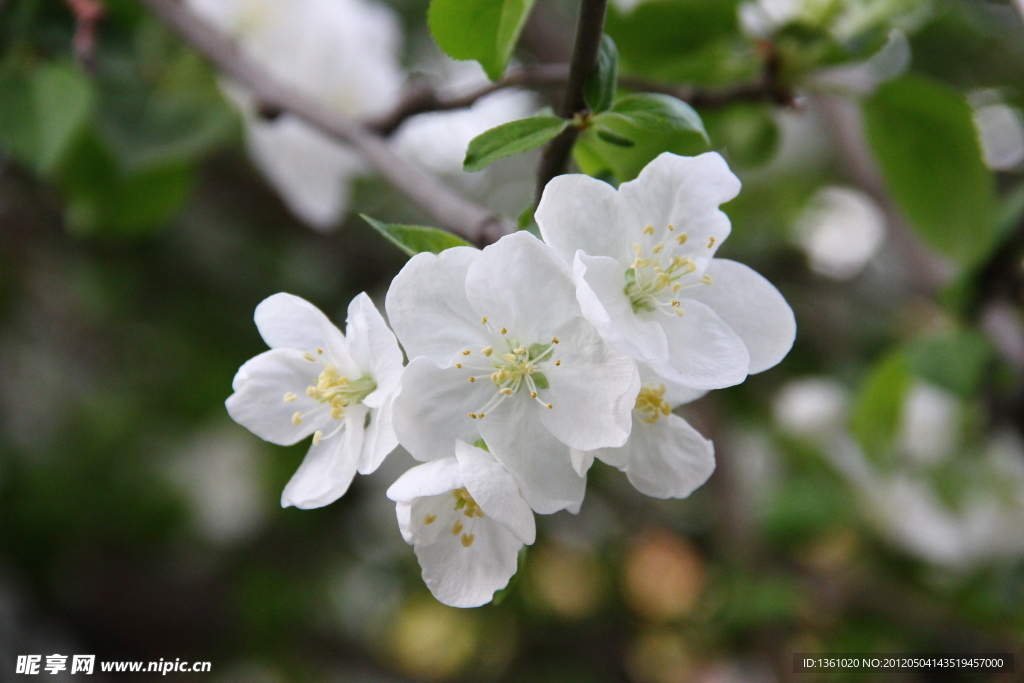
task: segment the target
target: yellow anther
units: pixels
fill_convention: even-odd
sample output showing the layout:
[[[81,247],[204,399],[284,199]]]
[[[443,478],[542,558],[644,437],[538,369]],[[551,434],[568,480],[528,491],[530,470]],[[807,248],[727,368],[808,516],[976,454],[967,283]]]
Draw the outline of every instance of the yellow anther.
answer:
[[[513,352],[517,355],[522,355],[526,354],[527,349],[521,346],[514,349],[513,348]]]
[[[504,327],[502,327],[500,331],[501,334],[507,334],[507,329]]]
[[[681,304],[680,302],[676,300],[672,300],[671,303],[672,306],[676,308],[678,308]]]
[[[332,419],[340,420],[344,413],[344,409],[340,406],[332,407],[331,415]]]
[[[477,415],[478,419],[482,419],[486,416],[485,415],[484,413],[480,413]]]
[[[452,535],[457,535],[465,528],[460,520],[456,520],[452,527],[451,531]]]
[[[674,226],[671,224],[670,223],[667,227],[668,231],[674,231]]]
[[[709,249],[713,247],[715,243],[715,237],[713,236],[709,238],[709,241],[707,247]]]
[[[428,514],[424,517],[424,524],[428,525],[433,523],[437,519],[436,515]]]
[[[682,245],[686,243],[688,239],[688,234],[686,233],[682,233],[676,238],[678,245]]]
[[[483,518],[484,514],[480,507],[473,498],[466,487],[461,487],[452,491],[455,502],[454,510],[458,511],[461,510],[465,516],[469,518],[478,517]]]
[[[455,366],[456,368],[460,369],[462,368],[462,364],[460,363],[456,363]]]
[[[297,426],[301,424],[303,420],[302,419],[302,412],[296,411],[293,415],[291,420],[293,425]]]
[[[667,387],[663,384],[658,386],[652,385],[645,385],[641,390],[638,395],[634,409],[646,423],[653,424],[663,415],[668,416],[671,412],[671,407],[664,397]]]
[[[475,535],[471,534],[463,534],[461,537],[461,542],[462,546],[466,548],[470,547],[473,543],[475,539]]]
[[[481,350],[481,352],[485,357],[489,357],[491,356],[493,352],[493,348],[489,346]]]
[[[469,350],[464,350],[462,353],[462,355],[470,355],[471,351]]]
[[[646,235],[652,235],[655,233],[655,229],[652,225],[648,225],[644,227],[643,232]]]
[[[297,400],[297,395],[291,392],[284,393],[283,402],[291,402]]]
[[[474,413],[468,413],[468,416],[473,419],[477,419],[477,415]]]
[[[706,274],[701,277],[701,282],[708,285],[712,285],[713,283],[713,278]]]
[[[488,318],[487,316],[483,316],[481,319],[481,324],[485,324],[488,322]]]
[[[315,446],[319,445],[323,435],[321,430],[318,430],[313,434],[312,445]]]
[[[545,406],[549,409],[553,409],[553,405],[550,403],[549,403]]]
[[[468,381],[472,383],[476,381],[476,379],[475,377],[471,377],[467,379],[469,380]]]
[[[534,391],[530,393],[530,397],[533,398],[537,398],[538,394]]]
[[[653,253],[657,254],[662,252],[660,251],[663,251],[664,247],[665,246],[663,242],[658,242],[652,249],[652,253]]]
[[[313,362],[315,362],[316,358],[310,353],[308,352],[303,352],[303,357],[307,360]]]
[[[556,365],[554,366],[560,366],[562,361],[559,359],[560,360],[556,360],[554,364]]]
[[[509,362],[513,362],[517,360],[517,356],[515,354],[511,353],[507,353],[502,356],[503,360],[505,360]]]
[[[672,292],[675,293],[679,292],[682,288],[682,284],[678,282],[677,282],[672,285]]]
[[[499,394],[500,393],[504,395],[511,395],[514,393],[512,389],[507,387],[499,390]]]
[[[642,249],[640,244],[638,243],[633,243],[632,247],[634,252],[635,256],[639,258],[640,257],[642,253]]]
[[[323,350],[321,348],[317,348],[317,353],[321,355],[323,354]]]
[[[557,337],[552,337],[551,339],[552,343],[557,344],[561,343]]]

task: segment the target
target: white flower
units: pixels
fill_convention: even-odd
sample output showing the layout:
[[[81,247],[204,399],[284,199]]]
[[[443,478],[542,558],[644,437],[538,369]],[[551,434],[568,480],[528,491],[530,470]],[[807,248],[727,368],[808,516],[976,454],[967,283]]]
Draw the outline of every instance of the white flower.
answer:
[[[668,380],[693,389],[714,389],[739,384],[750,373],[760,372],[777,364],[791,348],[796,331],[792,311],[779,292],[765,279],[745,265],[712,256],[731,231],[729,220],[717,207],[737,195],[740,183],[716,152],[687,158],[665,152],[649,164],[636,180],[621,184],[618,190],[604,182],[582,175],[562,175],[552,180],[545,189],[535,217],[544,238],[572,267],[582,313],[614,347],[648,364]]]
[[[773,412],[776,421],[783,430],[795,436],[816,440],[829,440],[844,431],[849,401],[849,393],[842,383],[830,377],[805,377],[788,381],[773,399]]]
[[[393,281],[386,302],[389,318],[410,359],[395,406],[395,429],[402,444],[420,461],[450,457],[456,439],[474,443],[481,437],[498,461],[512,473],[534,511],[544,514],[566,508],[577,511],[584,494],[585,481],[572,467],[568,448],[584,450],[623,445],[629,433],[632,409],[640,383],[634,361],[615,354],[581,315],[568,267],[545,245],[525,231],[506,236],[481,251],[466,247],[450,249],[437,256],[425,253],[414,256]]]
[[[1000,100],[998,94],[991,91],[980,91],[972,95],[971,100],[974,107],[974,121],[979,133],[979,137],[985,162],[990,169],[1000,171],[1012,171],[1018,169],[1024,159],[1024,124],[1019,110],[1009,106]]]
[[[797,222],[798,240],[807,255],[811,270],[837,280],[849,279],[860,273],[878,251],[885,239],[886,225],[884,213],[869,196],[858,190],[842,187],[827,187],[817,192]]]
[[[586,472],[594,457],[623,471],[636,489],[647,495],[658,498],[685,498],[707,481],[715,467],[713,443],[706,439],[684,419],[672,413],[673,408],[696,399],[705,393],[667,383],[645,367],[641,367],[641,376],[643,383],[634,405],[632,430],[626,445],[616,448],[604,448],[588,452],[572,451],[573,461],[579,472]]]
[[[289,446],[311,435],[314,439],[305,459],[284,490],[281,504],[307,509],[328,505],[346,492],[356,472],[365,474],[373,472],[398,443],[392,427],[392,403],[399,386],[402,370],[402,355],[394,336],[365,292],[359,295],[349,304],[346,335],[342,334],[318,308],[298,297],[280,292],[263,301],[256,309],[255,320],[261,335],[271,349],[243,364],[233,381],[233,393],[225,403],[232,418],[266,441]]]
[[[387,6],[364,0],[188,0],[190,6],[207,20],[236,39],[244,54],[278,81],[316,99],[339,112],[355,118],[373,117],[389,110],[398,100],[404,78],[397,59],[401,33],[396,17]],[[335,226],[347,208],[349,182],[364,169],[356,153],[287,113],[269,122],[258,115],[256,103],[240,89],[230,86],[227,90],[243,112],[250,155],[296,215],[317,229],[328,229]]]
[[[400,529],[406,541],[413,546],[422,568],[423,579],[435,597],[441,602],[454,607],[475,607],[490,602],[495,591],[505,587],[517,568],[518,553],[523,544],[530,545],[535,541],[535,523],[530,507],[523,498],[515,480],[487,451],[459,441],[454,444],[455,456],[432,461],[409,470],[396,481],[386,494],[395,501]]]

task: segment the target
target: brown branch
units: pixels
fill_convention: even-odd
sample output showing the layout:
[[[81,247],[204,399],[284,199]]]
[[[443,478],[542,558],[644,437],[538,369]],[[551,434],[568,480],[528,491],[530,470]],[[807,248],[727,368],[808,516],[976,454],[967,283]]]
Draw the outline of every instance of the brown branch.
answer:
[[[596,67],[603,29],[607,0],[581,0],[573,51],[570,63],[565,95],[559,113],[563,118],[570,119],[587,109],[584,94],[584,86]],[[538,202],[548,182],[556,176],[564,173],[571,152],[579,133],[578,127],[570,126],[547,145],[541,159],[538,171],[536,198]]]
[[[244,56],[232,42],[191,13],[176,0],[140,0],[168,27],[186,42],[201,53],[226,75],[249,91],[265,110],[287,112],[356,149],[365,161],[394,187],[427,212],[443,226],[477,244],[487,244],[515,228],[510,221],[461,197],[428,173],[407,162],[389,148],[384,138],[355,121],[337,113],[314,99],[285,85],[276,82]]]

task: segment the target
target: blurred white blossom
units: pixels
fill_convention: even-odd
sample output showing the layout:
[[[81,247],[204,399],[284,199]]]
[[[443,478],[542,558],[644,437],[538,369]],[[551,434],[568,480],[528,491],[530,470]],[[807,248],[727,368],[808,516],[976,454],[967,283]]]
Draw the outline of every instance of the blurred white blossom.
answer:
[[[848,187],[831,186],[822,189],[813,197],[799,218],[796,225],[798,242],[805,252],[812,270],[828,277],[839,280],[849,279],[858,274],[876,254],[884,241],[886,230],[885,216],[875,202],[863,192]]]
[[[368,0],[187,0],[193,10],[235,39],[245,55],[279,82],[317,99],[339,112],[354,118],[370,118],[388,111],[397,103],[404,78],[398,59],[401,36],[398,20],[388,6]],[[362,163],[353,151],[286,112],[269,121],[261,117],[252,98],[237,86],[227,86],[226,90],[241,110],[246,127],[246,138],[251,156],[295,214],[314,228],[325,230],[335,227],[347,209],[350,181],[364,171]]]
[[[974,105],[974,121],[977,128],[985,162],[994,171],[1011,171],[1019,168],[1024,160],[1024,124],[1019,110],[1004,103],[999,99],[998,94],[991,91],[983,91],[973,94],[970,99]]]
[[[849,393],[842,383],[830,376],[797,378],[786,383],[775,397],[773,404],[774,418],[781,428],[793,435],[806,438],[830,437],[843,427],[847,412]]]
[[[951,456],[958,444],[960,412],[960,402],[955,396],[940,388],[923,381],[917,381],[911,388],[905,400],[898,440],[898,449],[917,463],[936,463]]]

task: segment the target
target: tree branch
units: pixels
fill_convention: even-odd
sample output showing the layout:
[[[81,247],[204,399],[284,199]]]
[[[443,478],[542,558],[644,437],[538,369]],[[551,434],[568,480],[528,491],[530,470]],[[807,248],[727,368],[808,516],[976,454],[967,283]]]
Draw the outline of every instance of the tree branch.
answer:
[[[176,34],[211,61],[220,71],[250,91],[263,108],[272,111],[287,112],[356,149],[365,161],[394,187],[431,215],[443,226],[474,243],[484,245],[515,229],[510,221],[461,197],[428,173],[410,164],[392,151],[381,136],[302,93],[276,82],[245,57],[232,42],[191,13],[176,0],[139,0]]]
[[[607,4],[607,0],[580,0],[580,9],[575,42],[569,68],[568,80],[560,114],[563,118],[570,119],[586,109],[584,86],[596,66],[601,40]],[[576,127],[570,126],[550,142],[543,153],[538,171],[536,198],[538,202],[547,183],[556,176],[564,172],[573,146],[580,131]]]

